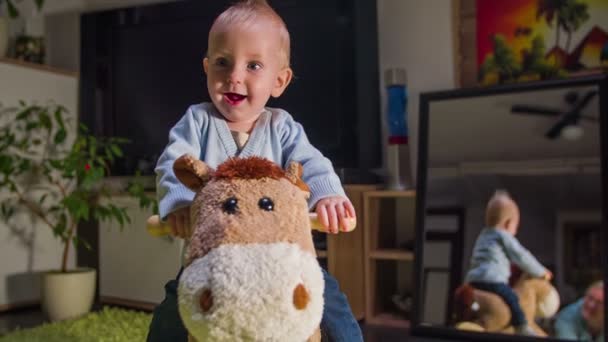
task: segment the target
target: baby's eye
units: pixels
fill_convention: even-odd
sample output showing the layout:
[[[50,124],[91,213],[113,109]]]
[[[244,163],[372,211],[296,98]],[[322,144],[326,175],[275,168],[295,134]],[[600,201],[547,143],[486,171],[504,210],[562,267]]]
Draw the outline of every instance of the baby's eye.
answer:
[[[223,67],[228,65],[228,60],[226,58],[220,57],[216,59],[215,58],[215,63],[213,63],[217,66]]]
[[[254,71],[258,70],[262,68],[262,65],[260,63],[254,62],[250,62],[249,64],[248,62],[247,68]]]

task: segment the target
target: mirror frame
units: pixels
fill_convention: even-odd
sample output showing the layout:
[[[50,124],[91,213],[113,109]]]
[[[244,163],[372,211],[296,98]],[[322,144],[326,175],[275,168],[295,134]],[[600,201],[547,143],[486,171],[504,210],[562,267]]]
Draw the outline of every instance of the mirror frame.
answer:
[[[608,98],[608,73],[559,80],[539,81],[484,87],[468,88],[420,93],[419,106],[418,157],[416,183],[415,248],[415,283],[411,334],[415,336],[426,336],[459,340],[500,341],[565,341],[551,337],[544,338],[495,333],[464,331],[451,328],[426,325],[421,321],[423,316],[423,293],[424,279],[422,275],[423,265],[425,226],[425,218],[427,210],[426,199],[428,160],[429,106],[432,101],[438,101],[461,98],[478,97],[573,87],[578,86],[598,86],[599,98],[599,124],[601,171],[602,207],[601,238],[604,246],[608,246]],[[604,249],[601,257],[604,283],[608,285],[608,252]],[[604,313],[608,312],[608,302],[604,301]],[[605,298],[608,293],[608,286],[604,285]],[[605,327],[608,327],[608,315],[605,315]]]

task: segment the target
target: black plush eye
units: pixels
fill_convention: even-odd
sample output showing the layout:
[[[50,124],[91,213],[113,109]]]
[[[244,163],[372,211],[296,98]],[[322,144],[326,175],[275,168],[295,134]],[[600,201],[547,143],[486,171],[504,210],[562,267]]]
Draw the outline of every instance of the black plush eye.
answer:
[[[267,197],[264,197],[259,200],[258,204],[260,208],[266,211],[273,211],[274,209],[274,203],[271,199]]]
[[[227,213],[228,214],[235,214],[238,209],[238,200],[234,197],[232,197],[227,199],[223,202],[222,207],[223,211]]]

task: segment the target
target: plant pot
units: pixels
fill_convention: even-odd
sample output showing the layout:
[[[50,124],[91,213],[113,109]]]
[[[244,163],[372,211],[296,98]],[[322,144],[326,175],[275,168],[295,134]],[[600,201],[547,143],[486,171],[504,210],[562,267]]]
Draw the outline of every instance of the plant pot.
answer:
[[[0,16],[0,58],[2,58],[6,56],[8,45],[9,38],[8,25],[9,24],[8,19],[4,18],[5,17]]]
[[[96,269],[82,268],[62,273],[58,271],[47,272],[43,274],[41,286],[42,290],[42,309],[51,321],[58,321],[77,317],[85,314],[89,312],[94,301],[96,285]]]

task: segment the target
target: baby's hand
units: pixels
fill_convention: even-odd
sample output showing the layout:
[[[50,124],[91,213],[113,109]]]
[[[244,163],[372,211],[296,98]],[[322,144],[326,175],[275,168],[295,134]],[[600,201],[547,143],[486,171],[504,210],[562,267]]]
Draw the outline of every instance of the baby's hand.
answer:
[[[552,280],[553,278],[553,273],[550,271],[548,269],[542,277],[544,279],[548,281]]]
[[[348,231],[348,223],[346,218],[355,218],[356,214],[354,208],[351,203],[347,198],[340,196],[331,196],[319,200],[316,205],[316,211],[320,223],[327,228],[328,233],[337,234],[340,230],[344,231]]]
[[[190,206],[181,208],[171,213],[167,216],[167,221],[171,228],[171,235],[175,237],[183,238],[185,239],[190,237],[192,233],[191,229],[190,220]]]

